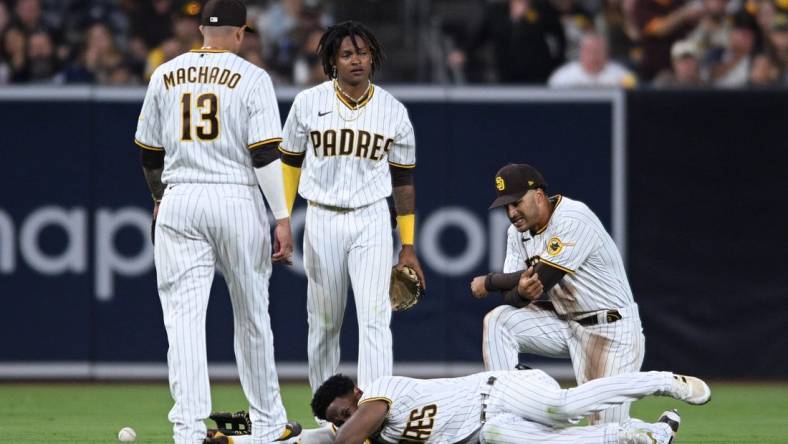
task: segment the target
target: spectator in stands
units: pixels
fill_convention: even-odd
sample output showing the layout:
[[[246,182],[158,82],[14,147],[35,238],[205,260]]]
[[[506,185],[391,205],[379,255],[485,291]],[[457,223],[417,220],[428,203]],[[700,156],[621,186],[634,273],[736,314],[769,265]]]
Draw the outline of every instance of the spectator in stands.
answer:
[[[40,29],[30,34],[28,38],[27,53],[28,58],[27,65],[28,74],[26,79],[30,82],[43,83],[59,82],[56,76],[59,72],[59,62],[55,53],[55,48],[50,35],[45,29]]]
[[[583,36],[580,47],[579,60],[568,62],[553,73],[549,80],[550,87],[558,88],[585,87],[632,87],[635,83],[635,77],[631,72],[621,65],[608,59],[606,40],[600,35],[595,33],[589,33]]]
[[[0,69],[0,79],[5,83],[18,83],[26,81],[27,71],[27,39],[22,28],[15,25],[8,26],[2,36],[2,59],[3,63]]]
[[[141,1],[138,8],[131,19],[131,31],[132,35],[143,36],[147,48],[155,48],[162,44],[163,41],[172,35],[172,15],[177,8],[174,0],[151,0],[149,1]]]
[[[173,37],[164,41],[159,47],[153,49],[149,54],[146,69],[146,78],[148,78],[159,65],[166,62],[179,55],[194,49],[199,49],[202,45],[202,37],[199,31],[199,9],[191,9],[188,5],[183,8],[179,8],[173,16],[172,27]]]
[[[788,85],[788,14],[781,13],[774,16],[768,34],[769,47],[770,47],[781,71],[781,79],[780,83],[784,85]]]
[[[698,24],[692,32],[687,36],[687,40],[694,41],[700,53],[701,58],[711,52],[719,53],[723,51],[729,40],[732,27],[731,21],[726,19],[726,8],[728,4],[728,0],[703,0],[703,6],[701,18]]]
[[[459,54],[458,60],[470,60],[466,67],[477,66],[475,52],[481,47],[489,42],[492,46],[494,72],[491,80],[504,83],[544,84],[552,71],[563,63],[566,44],[564,32],[558,13],[550,3],[544,0],[510,0],[506,2],[491,2],[487,4],[481,23],[472,33],[468,46],[464,52]],[[479,77],[479,73],[470,71],[467,76],[472,79]]]
[[[639,65],[642,54],[639,46],[640,36],[640,31],[636,23],[634,13],[636,0],[605,0],[602,13],[597,18],[597,27],[607,36],[610,59],[627,62],[630,67]]]
[[[671,50],[672,66],[672,70],[666,70],[659,74],[654,81],[654,86],[659,88],[676,87],[682,88],[703,86],[704,83],[701,77],[700,64],[700,52],[696,42],[692,40],[681,40],[674,43]]]
[[[14,22],[24,30],[26,34],[28,34],[41,28],[51,28],[42,21],[42,12],[40,0],[17,0],[14,7]]]
[[[756,2],[751,0],[746,3],[747,11],[752,13],[755,17],[759,27],[762,31],[767,32],[771,28],[776,12],[776,5],[770,0],[761,0]]]
[[[293,71],[299,52],[308,36],[316,29],[323,29],[329,19],[317,1],[313,0],[304,1],[300,0],[286,0],[275,3],[264,12],[258,22],[261,27],[261,38],[264,50],[264,57],[267,65],[284,79],[292,83]]]
[[[122,86],[139,84],[139,78],[135,76],[129,64],[122,61],[109,69],[109,74],[105,80],[104,84],[112,86]]]
[[[11,19],[10,14],[7,6],[5,2],[0,1],[0,35],[3,35],[6,29],[10,25]]]
[[[780,70],[777,63],[772,57],[765,53],[758,53],[753,59],[752,65],[749,74],[749,78],[748,85],[755,87],[766,87],[779,85],[780,79]]]
[[[316,28],[309,32],[300,47],[293,66],[293,83],[298,86],[305,87],[315,85],[320,83],[326,79],[322,66],[317,55],[317,49],[320,39],[325,31],[320,28]]]
[[[574,0],[549,0],[553,8],[558,12],[566,40],[566,46],[564,56],[568,59],[577,59],[580,49],[582,39],[584,35],[595,30],[594,28],[593,17],[591,13],[585,9],[581,2]]]
[[[76,60],[65,72],[65,82],[70,83],[107,83],[110,71],[118,64],[122,62],[123,57],[118,50],[112,34],[106,24],[98,22],[91,25],[87,30],[83,48]]]
[[[747,12],[742,10],[733,15],[731,31],[727,46],[719,58],[710,66],[710,78],[714,85],[725,87],[738,87],[747,85],[758,32],[757,21]]]
[[[145,69],[147,65],[147,59],[149,51],[144,38],[138,35],[133,35],[128,41],[126,50],[127,66],[134,78],[139,79],[143,79],[145,76]]]
[[[262,42],[265,47],[272,47],[288,36],[292,30],[296,27],[303,8],[303,0],[282,0],[272,2],[263,12],[258,19],[256,29],[260,30]]]
[[[57,45],[73,48],[79,47],[84,39],[85,30],[92,24],[96,22],[101,22],[106,24],[120,41],[124,42],[129,34],[129,21],[133,11],[144,3],[149,5],[150,1],[128,0],[42,0],[44,21],[55,25],[59,32],[55,37]]]
[[[640,65],[640,76],[642,80],[650,82],[660,71],[671,68],[671,48],[674,42],[684,37],[696,24],[703,14],[703,4],[698,0],[638,0],[635,5],[634,15],[641,34],[641,42],[643,53]]]

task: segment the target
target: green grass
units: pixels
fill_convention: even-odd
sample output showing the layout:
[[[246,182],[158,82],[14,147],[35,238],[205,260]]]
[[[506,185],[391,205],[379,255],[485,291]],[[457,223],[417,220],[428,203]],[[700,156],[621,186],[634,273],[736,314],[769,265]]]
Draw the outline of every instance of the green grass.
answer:
[[[18,443],[115,443],[117,431],[124,426],[131,426],[138,432],[138,443],[170,443],[170,426],[165,417],[172,403],[166,384],[6,384],[0,386],[0,441]],[[705,406],[690,406],[668,398],[647,398],[633,405],[633,416],[652,422],[664,410],[677,407],[682,415],[683,423],[678,443],[737,443],[780,444],[788,442],[788,384],[730,384],[711,384],[714,395],[711,403]],[[283,388],[283,398],[290,417],[309,427],[315,426],[308,405],[310,394],[307,385],[285,384]],[[239,386],[235,384],[218,384],[213,386],[213,410],[235,411],[245,408],[245,402]]]

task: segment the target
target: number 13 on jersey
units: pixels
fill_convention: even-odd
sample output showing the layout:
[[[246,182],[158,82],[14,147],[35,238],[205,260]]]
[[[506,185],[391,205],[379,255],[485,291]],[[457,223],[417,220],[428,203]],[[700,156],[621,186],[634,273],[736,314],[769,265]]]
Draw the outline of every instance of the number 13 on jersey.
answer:
[[[183,93],[181,97],[181,113],[182,117],[181,128],[181,141],[193,141],[193,132],[200,141],[209,141],[217,139],[219,134],[218,105],[218,96],[212,93],[205,93],[198,95],[193,104],[192,97],[192,93]],[[195,107],[200,116],[200,123],[193,128],[191,117],[193,105]]]

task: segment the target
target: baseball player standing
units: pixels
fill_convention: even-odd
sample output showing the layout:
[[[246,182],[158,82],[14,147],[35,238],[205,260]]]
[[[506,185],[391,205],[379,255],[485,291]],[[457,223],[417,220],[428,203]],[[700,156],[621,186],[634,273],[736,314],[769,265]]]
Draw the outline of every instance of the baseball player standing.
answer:
[[[475,277],[471,284],[473,294],[480,298],[493,291],[504,292],[504,303],[487,314],[484,321],[483,353],[486,370],[501,370],[514,368],[518,363],[518,353],[528,353],[552,357],[570,357],[578,385],[602,377],[638,371],[643,363],[645,341],[638,312],[618,249],[595,214],[584,203],[559,195],[548,197],[544,178],[537,170],[527,164],[510,164],[499,170],[495,179],[498,196],[490,208],[504,207],[512,224],[509,228],[504,272]],[[629,402],[601,412],[601,418],[591,417],[592,422],[621,422],[627,420],[629,413]]]
[[[320,39],[318,51],[324,70],[331,80],[299,93],[295,98],[284,127],[284,139],[281,146],[287,201],[291,209],[297,191],[308,203],[304,239],[304,262],[308,283],[307,307],[309,330],[308,344],[309,378],[313,390],[337,371],[340,359],[339,336],[347,301],[348,286],[352,285],[358,318],[359,334],[358,379],[365,383],[392,372],[392,340],[390,328],[391,311],[389,293],[393,251],[390,214],[385,198],[393,193],[402,248],[397,267],[408,265],[415,269],[422,283],[424,278],[414,250],[415,196],[412,173],[416,161],[414,132],[406,108],[389,93],[371,82],[371,76],[381,65],[383,54],[375,36],[362,24],[349,21],[330,27]]]
[[[288,423],[281,400],[274,360],[273,340],[268,311],[268,286],[272,261],[289,261],[292,249],[289,217],[283,190],[283,178],[277,148],[281,138],[280,116],[269,74],[236,56],[244,36],[247,8],[238,0],[211,0],[204,6],[200,29],[204,37],[204,47],[182,55],[160,66],[152,75],[139,119],[135,142],[142,150],[143,172],[154,199],[154,253],[158,287],[169,345],[168,356],[170,390],[175,403],[169,414],[176,444],[201,444],[207,433],[203,421],[211,411],[205,332],[206,312],[215,266],[220,267],[228,286],[234,314],[235,351],[241,383],[249,403],[255,444],[284,439],[296,434],[297,425]],[[276,219],[273,257],[265,206],[257,185],[261,187]]]
[[[540,370],[486,371],[465,377],[427,380],[390,376],[382,377],[368,385],[356,387],[351,379],[341,375],[332,376],[316,392],[312,401],[313,413],[339,427],[335,443],[357,443],[369,438],[388,443],[416,442],[421,443],[479,443],[518,444],[523,443],[568,444],[573,443],[598,444],[669,444],[679,426],[680,418],[676,412],[664,412],[658,423],[647,423],[633,418],[625,424],[604,424],[573,428],[584,416],[650,395],[668,396],[694,404],[704,404],[710,400],[711,392],[707,384],[698,378],[657,371],[625,374],[597,379],[570,389],[562,389],[556,381]]]

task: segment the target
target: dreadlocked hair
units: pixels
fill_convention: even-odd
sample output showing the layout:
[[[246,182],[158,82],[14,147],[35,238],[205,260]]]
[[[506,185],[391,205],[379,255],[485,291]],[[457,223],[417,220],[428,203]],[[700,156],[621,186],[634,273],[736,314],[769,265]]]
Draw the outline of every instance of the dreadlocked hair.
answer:
[[[311,406],[314,416],[322,420],[326,420],[326,411],[329,405],[337,398],[354,392],[355,386],[353,380],[348,377],[341,374],[337,374],[327,379],[316,391],[311,402]]]
[[[372,59],[371,73],[374,73],[382,64],[384,57],[381,46],[374,34],[365,26],[362,23],[354,21],[345,21],[329,27],[322,36],[319,42],[317,52],[322,64],[324,72],[329,78],[333,78],[334,61],[344,38],[349,36],[354,45],[357,48],[356,38],[362,38],[367,44],[371,53]]]

